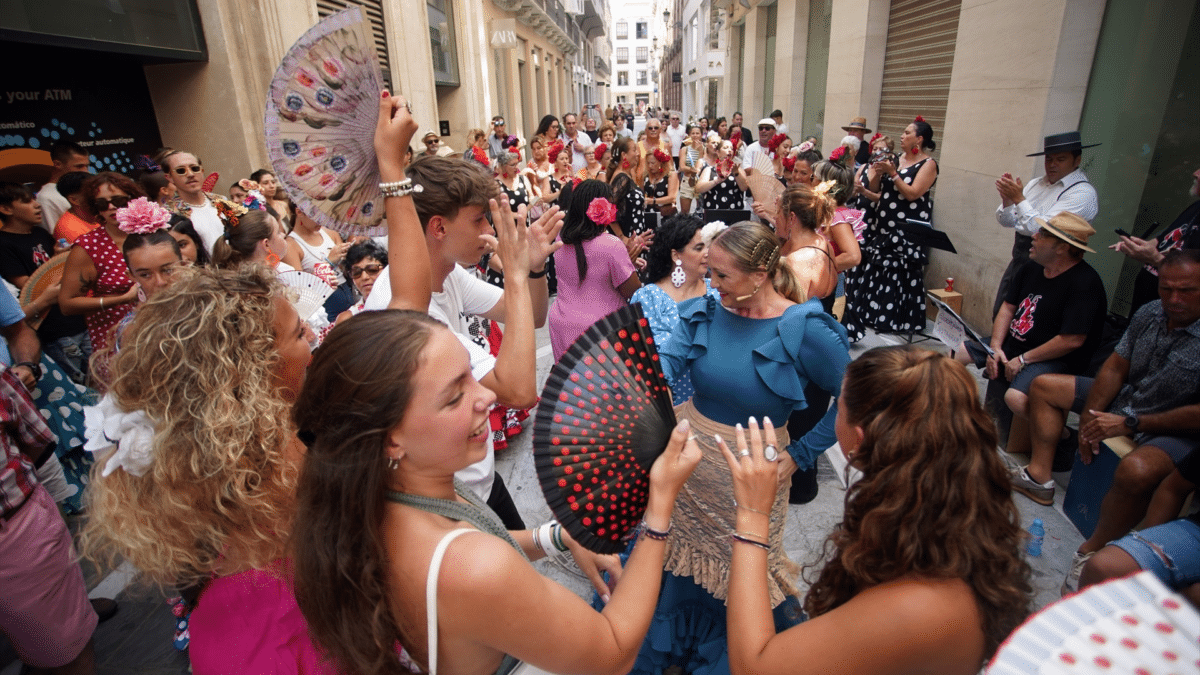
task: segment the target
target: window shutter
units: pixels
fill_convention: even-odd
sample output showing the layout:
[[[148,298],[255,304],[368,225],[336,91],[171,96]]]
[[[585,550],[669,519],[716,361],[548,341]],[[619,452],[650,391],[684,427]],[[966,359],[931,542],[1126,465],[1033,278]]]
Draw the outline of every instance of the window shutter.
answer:
[[[381,67],[384,83],[388,88],[392,88],[387,37],[385,31],[383,13],[383,0],[316,0],[319,19],[323,19],[331,15],[354,6],[361,8],[370,26],[370,30],[375,46],[375,51]]]
[[[933,127],[935,142],[940,142],[945,123],[952,67],[956,43],[961,0],[893,0],[890,11],[879,116],[874,129],[892,137],[897,143],[904,129],[919,114]]]

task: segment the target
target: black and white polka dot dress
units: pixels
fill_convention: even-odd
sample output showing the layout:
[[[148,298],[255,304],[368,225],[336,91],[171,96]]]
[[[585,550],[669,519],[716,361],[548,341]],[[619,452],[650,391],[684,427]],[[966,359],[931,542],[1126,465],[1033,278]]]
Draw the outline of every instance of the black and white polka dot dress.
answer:
[[[744,208],[745,193],[738,185],[736,181],[736,172],[732,172],[726,178],[701,195],[701,203],[705,210],[714,209],[727,210]],[[710,165],[704,169],[703,181],[713,180],[716,176],[717,167]]]
[[[648,229],[644,211],[645,197],[641,188],[637,186],[636,182],[626,174],[621,174],[614,179],[611,186],[615,194],[625,190],[624,196],[616,206],[618,207],[617,224],[621,232],[628,236],[633,236],[641,233]]]
[[[648,177],[645,183],[645,197],[652,198],[662,198],[667,196],[669,191],[669,175],[664,175],[658,182],[651,182]],[[647,205],[644,210],[658,212],[661,208],[656,205]]]
[[[500,189],[507,195],[511,211],[516,213],[520,205],[528,206],[532,201],[528,183],[526,177],[518,175],[516,179],[514,188],[510,188],[505,184],[503,180],[497,179]]]
[[[865,231],[861,264],[846,272],[846,297],[847,309],[844,323],[852,341],[861,340],[867,327],[884,332],[904,332],[922,330],[925,326],[925,293],[923,283],[923,268],[929,262],[925,247],[912,245],[897,224],[908,218],[930,221],[933,205],[928,191],[918,199],[909,202],[901,196],[890,179],[884,177],[881,183],[881,197]],[[897,171],[903,182],[911,185],[927,159]]]

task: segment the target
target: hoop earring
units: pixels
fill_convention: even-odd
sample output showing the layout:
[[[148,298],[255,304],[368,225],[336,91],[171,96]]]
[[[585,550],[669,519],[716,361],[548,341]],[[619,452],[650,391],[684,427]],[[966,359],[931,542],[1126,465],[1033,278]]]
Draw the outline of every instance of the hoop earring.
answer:
[[[278,255],[272,251],[268,253],[265,259],[266,264],[267,264],[271,267],[276,267],[280,263],[281,259]]]
[[[390,456],[386,458],[385,463],[388,470],[394,471],[398,469],[400,465],[401,459],[396,457],[390,457]]]
[[[682,261],[680,259],[675,261],[675,266],[671,274],[671,281],[675,288],[679,288],[683,286],[686,281],[686,274],[682,269]]]

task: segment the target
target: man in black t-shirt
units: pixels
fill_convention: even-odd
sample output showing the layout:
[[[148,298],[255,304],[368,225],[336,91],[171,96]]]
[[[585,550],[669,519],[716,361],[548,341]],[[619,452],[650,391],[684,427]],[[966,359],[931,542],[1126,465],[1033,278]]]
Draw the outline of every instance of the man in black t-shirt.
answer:
[[[1042,229],[1034,236],[1029,258],[1036,264],[1023,267],[1011,285],[994,323],[990,343],[991,355],[979,343],[969,343],[957,352],[959,360],[985,369],[985,377],[990,379],[985,399],[997,419],[1001,434],[1011,424],[1006,444],[1009,452],[1029,452],[1029,435],[1026,423],[1028,391],[1033,379],[1039,375],[1049,373],[1079,374],[1084,371],[1099,341],[1107,306],[1106,293],[1100,276],[1083,258],[1084,251],[1094,252],[1086,243],[1095,231],[1084,218],[1065,211],[1047,221],[1037,219]]]
[[[0,183],[0,222],[4,223],[0,235],[0,276],[19,289],[23,288],[31,275],[55,254],[60,252],[52,235],[41,227],[42,212],[32,193],[26,187],[12,183]],[[29,305],[24,308],[31,318],[38,316],[44,317],[36,330],[45,353],[62,368],[72,380],[82,384],[86,380],[87,366],[91,351],[83,316],[64,316],[58,308],[57,301],[59,288],[57,284],[45,291]]]

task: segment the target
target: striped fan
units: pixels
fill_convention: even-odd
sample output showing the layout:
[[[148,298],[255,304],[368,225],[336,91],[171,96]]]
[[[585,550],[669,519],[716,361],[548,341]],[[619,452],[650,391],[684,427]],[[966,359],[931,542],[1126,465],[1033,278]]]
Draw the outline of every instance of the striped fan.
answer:
[[[298,209],[321,225],[349,236],[385,234],[383,202],[373,144],[382,76],[359,8],[354,7],[321,20],[291,47],[272,80],[264,118],[268,152],[277,177]]]
[[[761,203],[769,212],[773,213],[777,210],[778,200],[784,191],[784,185],[776,176],[773,163],[765,149],[753,154],[751,164],[752,171],[746,178],[748,186],[753,195],[755,201]]]
[[[299,270],[290,270],[278,274],[279,281],[288,289],[288,298],[300,317],[306,320],[319,310],[323,310],[324,303],[334,291],[330,285],[318,276]]]
[[[651,331],[639,305],[633,303],[603,318],[577,339],[551,370],[537,409],[533,440],[535,465],[544,496],[556,518],[581,545],[599,554],[623,551],[627,539],[640,522],[648,500],[650,467],[666,446],[676,422],[668,385],[663,375]]]

